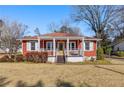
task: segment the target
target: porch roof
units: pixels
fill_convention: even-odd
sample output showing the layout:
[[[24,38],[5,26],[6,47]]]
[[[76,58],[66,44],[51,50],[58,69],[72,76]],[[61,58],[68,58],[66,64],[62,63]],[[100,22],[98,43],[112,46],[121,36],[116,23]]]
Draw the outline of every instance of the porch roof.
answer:
[[[45,36],[56,37],[54,36],[61,37],[83,37],[80,35],[68,33],[56,32],[53,33],[50,33],[42,35],[40,36]]]

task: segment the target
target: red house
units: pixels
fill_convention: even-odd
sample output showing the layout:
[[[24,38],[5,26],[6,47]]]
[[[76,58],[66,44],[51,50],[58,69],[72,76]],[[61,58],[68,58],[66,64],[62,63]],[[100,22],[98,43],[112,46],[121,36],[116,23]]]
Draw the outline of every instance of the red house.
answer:
[[[48,62],[81,62],[85,60],[90,60],[92,58],[96,59],[97,42],[99,39],[100,41],[100,39],[89,37],[88,37],[77,35],[66,33],[54,32],[56,33],[43,34],[45,35],[37,36],[26,36],[23,38],[22,39],[22,51],[24,56],[27,52],[34,51],[47,51],[48,53]]]

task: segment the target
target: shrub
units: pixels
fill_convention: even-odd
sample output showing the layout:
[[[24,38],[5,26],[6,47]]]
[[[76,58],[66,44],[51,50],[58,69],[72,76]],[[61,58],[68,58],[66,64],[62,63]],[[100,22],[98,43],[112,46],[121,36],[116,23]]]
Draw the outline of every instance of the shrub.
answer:
[[[111,56],[112,48],[111,47],[107,47],[106,52],[106,54],[110,55],[108,56],[110,57]]]
[[[26,61],[34,62],[38,62],[45,63],[47,62],[48,54],[47,52],[28,52],[25,57],[26,59]]]
[[[16,57],[16,61],[19,62],[25,61],[24,60],[24,56],[22,55],[17,55]]]
[[[102,48],[98,48],[97,51],[97,60],[104,60],[104,53]]]
[[[120,51],[116,52],[116,55],[120,57],[124,57],[124,51]]]
[[[6,55],[0,58],[0,62],[13,62],[15,61],[11,58],[10,58]]]
[[[15,56],[13,55],[12,54],[10,59],[8,55],[4,55],[4,56],[0,58],[0,62],[14,62]],[[16,61],[19,62],[25,61],[24,60],[24,59],[23,55],[17,55],[16,57]]]

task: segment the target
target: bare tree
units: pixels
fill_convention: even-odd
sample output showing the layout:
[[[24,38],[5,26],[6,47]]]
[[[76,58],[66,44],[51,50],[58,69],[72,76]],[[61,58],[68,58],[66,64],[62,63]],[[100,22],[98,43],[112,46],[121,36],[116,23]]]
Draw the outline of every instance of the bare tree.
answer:
[[[39,28],[35,28],[34,32],[39,36],[41,35]]]
[[[112,27],[111,25],[111,29],[114,30],[112,31],[117,33],[113,33],[114,38],[115,36],[114,42],[117,43],[122,41],[123,39],[124,41],[124,6],[122,6],[122,8],[118,10],[119,14],[117,21],[113,22]]]
[[[55,24],[56,23],[51,23],[48,27],[51,32],[58,32],[69,33],[78,35],[82,35],[80,28],[75,26],[72,26],[68,20],[62,20],[59,25]]]
[[[0,38],[2,47],[1,45],[1,47],[7,54],[8,52],[8,54],[10,58],[12,54],[15,54],[15,58],[16,58],[16,54],[19,47],[19,42],[16,40],[20,38],[24,35],[25,30],[26,32],[27,26],[16,22],[17,21],[12,22],[8,22],[10,21],[3,19],[5,20],[2,20],[1,34]]]
[[[110,25],[116,18],[118,14],[118,12],[116,10],[120,7],[116,6],[112,6],[100,5],[95,6],[97,5],[85,5],[83,6],[75,6],[74,9],[74,13],[72,15],[72,19],[77,22],[83,21],[85,23],[91,28],[91,30],[95,32],[97,38],[104,39],[108,33],[108,28],[107,30],[108,25]]]
[[[51,32],[57,32],[59,28],[59,25],[58,25],[53,22],[48,25],[48,30]]]

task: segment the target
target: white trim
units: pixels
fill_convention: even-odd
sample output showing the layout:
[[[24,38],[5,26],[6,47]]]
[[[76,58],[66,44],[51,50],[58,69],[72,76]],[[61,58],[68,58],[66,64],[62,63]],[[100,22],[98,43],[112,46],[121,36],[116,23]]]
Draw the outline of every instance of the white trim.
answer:
[[[40,53],[40,36],[38,39],[38,50]]]
[[[39,47],[38,42],[35,42],[35,50],[33,51],[39,51]]]
[[[98,41],[102,40],[103,39],[98,39],[96,38],[92,39],[90,38],[88,39],[82,36],[73,36],[67,37],[69,36],[65,37],[67,36],[58,36],[60,37],[56,36],[56,40],[64,40],[62,39],[67,40],[68,37],[70,40],[78,40],[78,39],[82,40],[83,37],[85,41],[86,40],[88,40],[95,41],[93,40]],[[46,40],[50,40],[54,38],[54,36],[41,36],[38,38]],[[29,38],[25,39],[27,38],[23,38],[21,39],[16,39],[19,40],[38,40],[36,39],[31,39]]]
[[[27,51],[31,51],[31,48],[29,40],[27,43],[26,41],[26,47]]]
[[[90,51],[93,51],[94,49],[94,42],[90,41]]]

